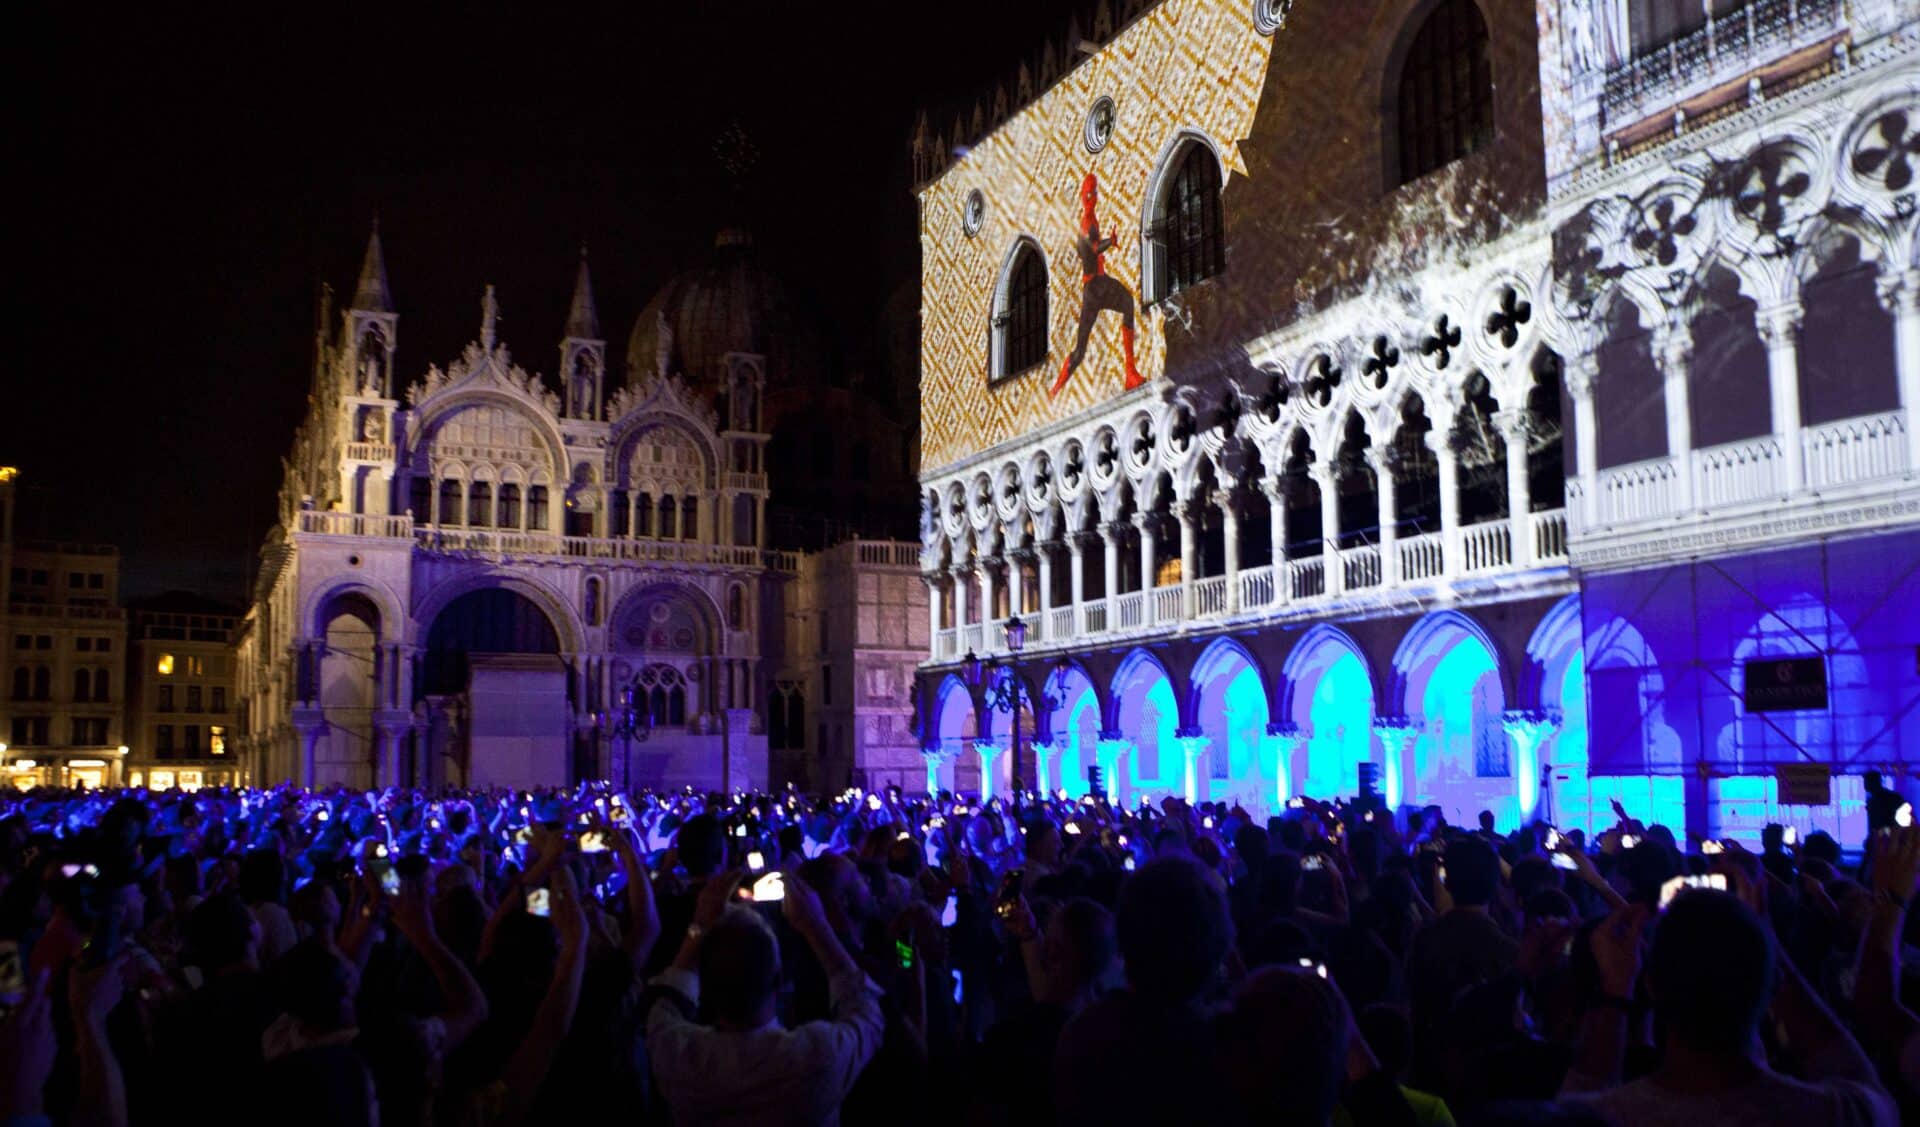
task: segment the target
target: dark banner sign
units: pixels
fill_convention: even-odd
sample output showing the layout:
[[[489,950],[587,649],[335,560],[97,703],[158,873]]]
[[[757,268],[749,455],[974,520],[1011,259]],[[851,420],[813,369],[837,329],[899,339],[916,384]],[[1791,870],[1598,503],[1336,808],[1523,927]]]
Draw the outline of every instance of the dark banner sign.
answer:
[[[1823,656],[1785,659],[1752,660],[1745,663],[1744,707],[1749,712],[1824,710],[1828,707],[1826,665]]]

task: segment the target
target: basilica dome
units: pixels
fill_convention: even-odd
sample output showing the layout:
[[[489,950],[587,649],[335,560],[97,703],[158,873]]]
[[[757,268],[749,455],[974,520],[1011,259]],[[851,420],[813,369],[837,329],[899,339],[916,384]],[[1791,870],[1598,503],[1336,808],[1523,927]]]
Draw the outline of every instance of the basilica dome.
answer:
[[[811,318],[803,314],[787,287],[763,266],[755,252],[750,234],[741,228],[722,229],[709,255],[666,283],[639,313],[629,338],[626,375],[630,385],[659,371],[682,375],[697,388],[715,388],[723,381],[728,352],[747,352],[766,356],[768,389],[814,383],[823,373],[821,337]]]

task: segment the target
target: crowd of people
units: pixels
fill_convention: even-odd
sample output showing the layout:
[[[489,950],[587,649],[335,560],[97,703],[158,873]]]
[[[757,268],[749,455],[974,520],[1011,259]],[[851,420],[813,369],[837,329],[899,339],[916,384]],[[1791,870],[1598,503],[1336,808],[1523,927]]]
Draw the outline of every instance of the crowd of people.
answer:
[[[561,791],[37,790],[0,799],[0,1112],[6,1125],[272,1121],[285,1124],[784,1123],[1360,1124],[1889,1124],[1920,1120],[1920,1017],[1904,966],[1920,853],[1909,810],[1870,804],[1873,832],[1857,857],[1822,833],[1798,842],[1772,826],[1758,849],[1676,836],[1625,816],[1590,840],[1575,830],[1449,826],[1438,810],[1392,812],[1370,797],[1330,804],[1295,798],[1281,816],[1171,798],[1121,809],[1100,797],[843,794],[634,794],[594,783]]]

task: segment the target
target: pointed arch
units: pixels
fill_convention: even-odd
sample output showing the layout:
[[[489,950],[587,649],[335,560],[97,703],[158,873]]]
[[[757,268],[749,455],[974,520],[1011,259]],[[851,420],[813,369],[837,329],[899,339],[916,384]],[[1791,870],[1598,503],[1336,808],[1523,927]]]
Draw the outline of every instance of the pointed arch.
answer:
[[[1392,679],[1388,699],[1409,716],[1419,714],[1406,697],[1419,673],[1418,665],[1424,659],[1440,653],[1463,637],[1471,638],[1483,646],[1495,665],[1506,699],[1515,699],[1517,695],[1511,665],[1492,636],[1479,621],[1466,612],[1449,609],[1430,613],[1419,619],[1403,638],[1392,659]]]

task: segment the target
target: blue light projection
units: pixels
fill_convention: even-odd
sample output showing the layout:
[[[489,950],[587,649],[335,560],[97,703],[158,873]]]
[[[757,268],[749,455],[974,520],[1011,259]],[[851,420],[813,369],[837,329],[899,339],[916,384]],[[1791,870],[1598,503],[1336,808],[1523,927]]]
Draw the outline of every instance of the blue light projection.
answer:
[[[1080,798],[1088,792],[1086,769],[1096,762],[1100,723],[1098,701],[1092,685],[1080,671],[1076,669],[1058,679],[1053,692],[1061,703],[1054,725],[1058,755],[1052,778],[1046,781],[1049,788],[1066,790],[1071,798]]]
[[[1213,644],[1194,666],[1193,680],[1197,694],[1196,715],[1208,743],[1197,789],[1201,798],[1238,803],[1250,811],[1268,812],[1274,807],[1276,769],[1270,755],[1263,759],[1268,719],[1267,695],[1259,673],[1236,644],[1224,640]]]
[[[1308,743],[1304,779],[1296,778],[1300,784],[1294,792],[1324,799],[1358,792],[1358,764],[1373,758],[1372,718],[1374,713],[1373,691],[1364,666],[1355,654],[1343,650],[1316,680],[1310,698],[1308,721],[1312,733]]]
[[[1409,800],[1418,805],[1438,804],[1452,823],[1471,825],[1483,808],[1494,813],[1496,827],[1504,832],[1517,828],[1519,816],[1510,743],[1501,721],[1505,703],[1493,657],[1481,642],[1470,635],[1455,635],[1425,676],[1425,685],[1418,698],[1422,731],[1414,745],[1414,767]]]

